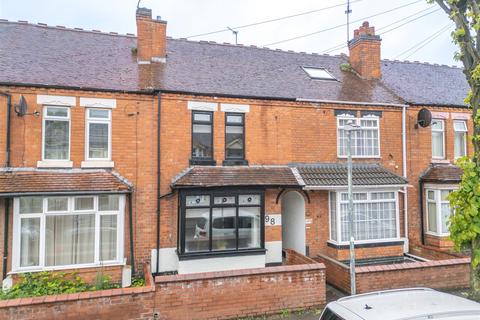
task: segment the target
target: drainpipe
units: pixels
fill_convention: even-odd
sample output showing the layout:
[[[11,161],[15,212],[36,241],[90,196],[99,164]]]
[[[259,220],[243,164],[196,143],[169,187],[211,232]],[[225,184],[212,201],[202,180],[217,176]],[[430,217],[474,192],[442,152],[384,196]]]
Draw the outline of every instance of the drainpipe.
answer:
[[[157,225],[156,254],[156,269],[155,274],[159,274],[160,250],[160,204],[161,200],[160,191],[160,148],[161,144],[160,143],[160,138],[161,108],[161,94],[159,91],[158,96],[158,103],[157,126]]]
[[[4,214],[4,246],[3,250],[2,279],[5,279],[7,275],[8,247],[8,239],[9,221],[10,199],[5,197]],[[11,94],[4,92],[0,91],[0,96],[3,96],[7,98],[7,102],[6,137],[6,147],[5,154],[6,156],[5,167],[10,168],[10,122],[11,104],[12,106],[11,98]]]
[[[135,263],[134,250],[133,229],[133,207],[132,203],[133,193],[132,191],[128,196],[128,200],[129,220],[129,228],[130,248],[130,255],[131,259],[132,275],[136,274],[135,273]]]
[[[407,180],[407,154],[406,131],[406,113],[407,105],[403,105],[402,108],[402,157],[403,177]],[[405,239],[404,250],[407,254],[409,251],[409,246],[408,223],[408,196],[407,187],[404,187],[404,227]]]
[[[424,183],[422,179],[420,177],[419,188],[419,192],[420,208],[420,215],[421,221],[420,219],[421,231],[421,241],[422,245],[425,245],[425,236],[424,215],[423,196],[423,189]]]

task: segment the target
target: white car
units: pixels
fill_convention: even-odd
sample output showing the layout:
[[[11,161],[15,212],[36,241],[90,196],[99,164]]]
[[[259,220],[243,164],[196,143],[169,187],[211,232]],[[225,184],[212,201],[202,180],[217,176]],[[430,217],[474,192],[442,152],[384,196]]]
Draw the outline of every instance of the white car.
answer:
[[[382,291],[356,295],[342,298],[334,302],[329,303],[322,313],[320,320],[429,320],[433,319],[444,320],[480,320],[480,304],[464,298],[426,288],[412,288],[410,289],[402,289]]]

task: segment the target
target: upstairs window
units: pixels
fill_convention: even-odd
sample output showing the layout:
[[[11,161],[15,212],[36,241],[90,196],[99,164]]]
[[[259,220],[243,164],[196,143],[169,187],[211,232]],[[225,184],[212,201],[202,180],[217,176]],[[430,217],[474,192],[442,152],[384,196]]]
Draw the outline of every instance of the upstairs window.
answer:
[[[87,130],[86,155],[87,160],[110,160],[111,156],[111,110],[105,109],[87,109],[86,130]]]
[[[448,196],[453,190],[443,189],[427,189],[426,192],[427,221],[427,232],[433,234],[443,236],[449,235],[448,222],[450,216],[452,212],[449,201]]]
[[[453,122],[454,126],[454,153],[455,159],[462,157],[467,155],[467,126],[466,121],[460,120],[456,120]]]
[[[204,111],[192,111],[192,160],[213,160],[213,113]]]
[[[431,128],[432,134],[432,158],[435,159],[445,159],[445,141],[444,120],[434,119],[432,122]]]
[[[46,106],[43,110],[43,160],[69,160],[70,154],[70,109],[67,107]]]
[[[337,151],[339,157],[347,157],[347,151],[348,141],[347,131],[343,128],[350,122],[359,126],[359,129],[352,132],[352,138],[351,142],[352,148],[352,156],[359,158],[378,157],[380,156],[379,135],[379,118],[375,116],[369,116],[360,118],[356,118],[352,116],[342,116],[337,118],[337,126],[338,130],[337,137]]]
[[[245,157],[245,153],[244,118],[244,114],[240,113],[226,113],[225,141],[225,158],[229,160],[243,160]]]

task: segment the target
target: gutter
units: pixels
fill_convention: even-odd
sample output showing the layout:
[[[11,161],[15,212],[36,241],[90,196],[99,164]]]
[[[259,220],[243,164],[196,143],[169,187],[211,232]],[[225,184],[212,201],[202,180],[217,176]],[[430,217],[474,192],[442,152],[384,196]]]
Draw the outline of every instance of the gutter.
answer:
[[[328,100],[314,99],[302,98],[298,98],[294,101],[301,102],[321,103],[332,104],[339,104],[346,105],[344,104],[367,106],[381,106],[400,107],[404,108],[408,106],[404,104],[389,103],[377,102],[360,102],[350,101]]]
[[[160,140],[161,134],[160,135],[161,121],[161,94],[159,91],[158,96],[158,100],[157,123],[157,213],[156,211],[157,217],[157,227],[156,250],[156,263],[155,274],[157,275],[159,274],[160,252],[160,216],[161,212],[160,207],[161,201],[160,178],[160,170],[161,166],[160,155],[160,150],[161,144]]]
[[[8,236],[9,226],[10,198],[6,198],[4,208],[4,242],[3,254],[2,261],[3,259],[2,268],[2,280],[6,278],[7,274],[8,250],[8,242],[9,234]],[[7,98],[6,133],[6,142],[5,157],[6,155],[5,167],[8,168],[10,167],[10,121],[10,116],[12,104],[11,98],[11,94],[7,92],[0,91],[0,96],[3,96]]]
[[[396,189],[405,188],[409,187],[409,185],[403,184],[398,184],[394,185],[353,185],[353,189],[389,189],[387,188]],[[344,190],[348,187],[345,185],[336,185],[334,186],[306,186],[302,188],[305,190]]]

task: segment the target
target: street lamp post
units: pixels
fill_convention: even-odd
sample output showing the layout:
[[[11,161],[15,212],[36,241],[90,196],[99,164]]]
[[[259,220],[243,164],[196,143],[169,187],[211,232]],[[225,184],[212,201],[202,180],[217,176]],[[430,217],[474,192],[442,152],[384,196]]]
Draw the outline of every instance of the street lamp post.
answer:
[[[352,133],[360,128],[350,120],[344,128],[347,134],[347,173],[348,195],[348,211],[349,227],[350,241],[349,245],[350,253],[350,271],[351,293],[352,295],[356,294],[356,287],[355,264],[355,253],[354,244],[355,234],[354,225],[355,219],[353,211],[353,197],[352,174]]]

